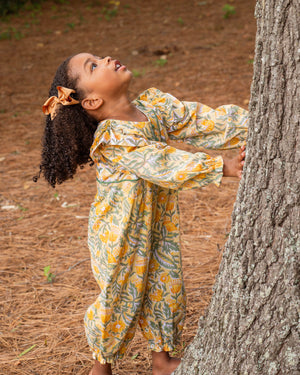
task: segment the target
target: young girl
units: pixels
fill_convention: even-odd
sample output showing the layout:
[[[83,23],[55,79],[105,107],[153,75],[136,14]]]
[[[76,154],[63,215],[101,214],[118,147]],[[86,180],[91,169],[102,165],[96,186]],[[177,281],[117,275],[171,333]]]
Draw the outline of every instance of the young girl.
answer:
[[[47,115],[40,172],[53,187],[72,177],[77,167],[92,160],[96,165],[97,193],[90,211],[88,239],[93,273],[101,290],[97,299],[88,309],[85,316],[85,325],[88,342],[96,361],[90,375],[112,374],[110,365],[123,356],[139,325],[152,353],[153,375],[167,375],[172,373],[181,361],[168,355],[178,344],[185,316],[185,293],[182,276],[179,231],[178,190],[196,188],[212,183],[219,185],[223,176],[241,176],[245,153],[244,145],[247,133],[247,112],[237,106],[229,105],[220,107],[215,110],[196,102],[183,102],[154,88],[145,91],[133,102],[129,101],[128,89],[131,79],[131,72],[118,61],[108,57],[102,58],[86,53],[68,58],[58,69],[50,90],[50,97],[42,108]],[[228,149],[241,146],[239,155],[230,160],[220,157],[212,157],[201,152],[193,154],[168,146],[168,139],[186,142],[197,147]]]

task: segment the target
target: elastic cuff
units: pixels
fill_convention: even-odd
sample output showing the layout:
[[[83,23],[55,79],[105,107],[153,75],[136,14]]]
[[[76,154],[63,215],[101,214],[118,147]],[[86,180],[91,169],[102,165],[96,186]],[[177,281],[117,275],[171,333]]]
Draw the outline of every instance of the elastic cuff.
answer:
[[[216,175],[213,182],[217,187],[219,187],[221,183],[223,175],[223,159],[221,156],[217,156],[215,159],[216,163],[214,171]]]
[[[154,343],[153,341],[148,343],[148,349],[155,352],[160,352],[164,351],[167,352],[171,352],[175,350],[178,345],[179,345],[181,340],[179,338],[176,342],[168,343]]]
[[[93,352],[92,356],[94,360],[100,361],[98,362],[101,364],[107,364],[107,363],[111,364],[115,364],[117,360],[119,360],[123,358],[124,354],[122,354],[118,353],[112,356],[104,356],[102,355],[104,354],[99,351],[95,352]]]

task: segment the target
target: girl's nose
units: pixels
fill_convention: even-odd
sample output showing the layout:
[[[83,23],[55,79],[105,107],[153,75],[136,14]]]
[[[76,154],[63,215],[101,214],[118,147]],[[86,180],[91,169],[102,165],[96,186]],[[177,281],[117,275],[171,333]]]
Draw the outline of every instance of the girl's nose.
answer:
[[[108,57],[105,57],[104,61],[105,59],[105,63],[109,64],[112,59],[110,56],[106,56]]]

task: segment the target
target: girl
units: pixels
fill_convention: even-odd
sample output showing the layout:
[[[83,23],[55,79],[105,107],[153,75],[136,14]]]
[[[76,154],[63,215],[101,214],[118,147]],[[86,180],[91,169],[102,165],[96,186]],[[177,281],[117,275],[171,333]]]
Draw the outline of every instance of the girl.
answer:
[[[145,91],[133,102],[129,101],[128,89],[131,79],[131,72],[118,61],[108,57],[102,58],[84,52],[67,59],[58,69],[50,90],[50,97],[43,106],[43,112],[47,115],[40,172],[53,187],[72,177],[77,167],[92,160],[96,165],[97,193],[90,211],[88,239],[93,273],[101,290],[97,299],[88,309],[85,316],[85,326],[88,341],[96,361],[90,375],[112,374],[111,364],[123,356],[139,324],[152,352],[153,375],[167,375],[172,373],[179,364],[179,359],[171,358],[168,353],[178,344],[185,315],[185,294],[182,276],[179,240],[179,223],[178,190],[199,187],[212,183],[219,185],[223,176],[241,176],[245,154],[244,145],[247,133],[247,111],[233,105],[223,106],[215,110],[199,103],[183,102],[154,88]],[[227,149],[241,147],[238,156],[230,160],[219,157],[212,157],[200,152],[193,154],[168,146],[168,139],[180,141],[199,147]]]

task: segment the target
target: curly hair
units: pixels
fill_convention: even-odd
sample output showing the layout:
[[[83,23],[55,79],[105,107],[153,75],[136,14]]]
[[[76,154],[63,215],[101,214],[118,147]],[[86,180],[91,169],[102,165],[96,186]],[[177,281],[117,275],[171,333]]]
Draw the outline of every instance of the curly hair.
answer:
[[[33,178],[36,182],[42,173],[50,185],[54,188],[56,184],[60,184],[66,180],[73,178],[78,166],[82,167],[87,163],[93,164],[89,154],[90,148],[92,144],[94,133],[98,124],[97,120],[91,117],[82,107],[80,103],[69,106],[60,106],[56,116],[52,121],[48,114],[45,122],[45,127],[42,144],[42,155],[39,174]],[[64,61],[58,68],[49,91],[49,96],[57,96],[57,86],[61,86],[75,90],[77,92],[71,96],[80,102],[84,97],[84,93],[80,91],[77,85],[78,78],[72,78],[69,73],[69,63],[72,56]]]

